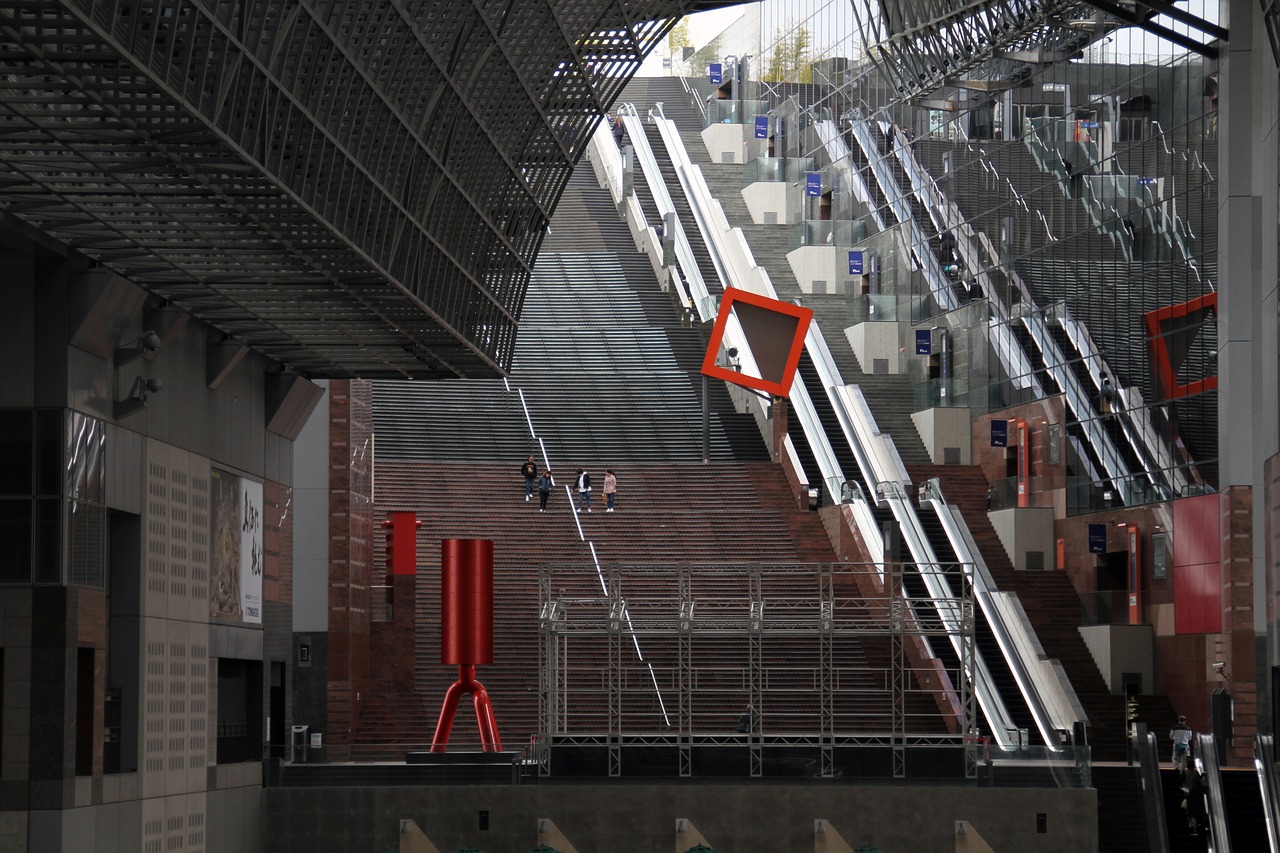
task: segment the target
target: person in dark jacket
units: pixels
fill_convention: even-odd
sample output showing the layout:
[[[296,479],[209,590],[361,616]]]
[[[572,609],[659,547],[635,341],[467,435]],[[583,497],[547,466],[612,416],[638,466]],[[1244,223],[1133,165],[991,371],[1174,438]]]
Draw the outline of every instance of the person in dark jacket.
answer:
[[[1186,780],[1182,787],[1185,797],[1183,802],[1186,810],[1188,825],[1192,835],[1198,835],[1201,829],[1208,829],[1208,822],[1205,798],[1206,788],[1201,775],[1195,767],[1191,767],[1188,771]]]
[[[525,485],[525,499],[527,503],[531,499],[537,474],[537,468],[533,455],[530,455],[527,460],[521,467],[521,473],[524,479]]]
[[[555,485],[551,470],[547,468],[538,480],[538,486],[540,505],[540,512],[545,512],[550,494]]]

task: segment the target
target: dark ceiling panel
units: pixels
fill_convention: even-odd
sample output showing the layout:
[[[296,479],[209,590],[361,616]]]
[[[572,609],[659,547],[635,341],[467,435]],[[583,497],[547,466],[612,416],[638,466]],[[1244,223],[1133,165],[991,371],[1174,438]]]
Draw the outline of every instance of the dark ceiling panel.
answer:
[[[472,0],[301,0],[8,0],[0,6],[0,209],[51,236],[287,367],[310,377],[493,376],[509,368],[523,296],[546,224],[590,131],[650,50],[684,12],[734,4],[614,0]]]

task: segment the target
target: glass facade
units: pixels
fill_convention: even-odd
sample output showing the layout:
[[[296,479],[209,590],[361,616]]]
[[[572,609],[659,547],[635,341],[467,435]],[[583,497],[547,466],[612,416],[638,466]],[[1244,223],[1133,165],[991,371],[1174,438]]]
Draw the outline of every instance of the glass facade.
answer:
[[[693,88],[743,122],[750,113],[769,117],[769,155],[747,164],[744,175],[803,184],[802,172],[821,172],[821,201],[808,203],[792,244],[830,243],[865,252],[868,273],[845,278],[851,322],[874,315],[921,329],[944,329],[949,361],[907,359],[919,407],[968,405],[977,416],[1061,393],[1068,411],[1067,469],[1082,495],[1111,493],[1121,504],[1142,503],[1217,489],[1217,67],[1213,50],[1188,48],[1190,27],[1169,23],[1170,38],[1159,39],[1141,30],[1053,25],[1016,45],[977,10],[959,11],[948,21],[913,22],[910,4],[882,4],[874,10],[842,2],[764,2],[744,8],[740,17],[695,53],[687,69]],[[714,87],[706,73],[717,62],[727,86]],[[1101,508],[1088,499],[1071,503],[1076,511]],[[1190,12],[1210,17],[1215,12],[1202,4]]]
[[[97,419],[66,410],[29,409],[0,411],[0,519],[8,556],[0,562],[0,583],[72,584],[103,589],[106,579],[106,561],[105,424]]]

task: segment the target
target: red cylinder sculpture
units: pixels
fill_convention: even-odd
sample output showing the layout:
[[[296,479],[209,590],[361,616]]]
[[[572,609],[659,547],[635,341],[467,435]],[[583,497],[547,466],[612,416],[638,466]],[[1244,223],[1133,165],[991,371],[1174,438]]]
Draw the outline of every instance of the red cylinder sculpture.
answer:
[[[493,660],[493,541],[477,539],[443,539],[442,544],[441,577],[442,614],[441,664],[491,664]]]
[[[447,689],[432,742],[431,752],[446,751],[460,696],[467,695],[472,697],[482,748],[485,752],[502,752],[502,746],[494,712],[486,690],[476,678],[476,664],[488,664],[493,662],[493,544],[491,540],[465,539],[443,539],[442,544],[442,616],[441,663],[458,665],[458,679]]]

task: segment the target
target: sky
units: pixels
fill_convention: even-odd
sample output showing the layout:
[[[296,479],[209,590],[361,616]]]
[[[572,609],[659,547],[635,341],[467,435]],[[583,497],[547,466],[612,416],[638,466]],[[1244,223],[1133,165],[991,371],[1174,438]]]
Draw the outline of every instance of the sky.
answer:
[[[691,42],[695,48],[702,48],[744,13],[742,7],[732,7],[703,12],[688,16]],[[667,55],[666,39],[650,54],[639,72],[639,76],[666,76],[671,72],[663,67],[662,61]]]

